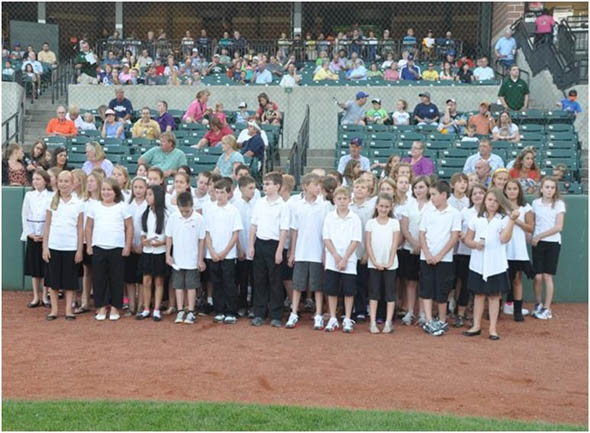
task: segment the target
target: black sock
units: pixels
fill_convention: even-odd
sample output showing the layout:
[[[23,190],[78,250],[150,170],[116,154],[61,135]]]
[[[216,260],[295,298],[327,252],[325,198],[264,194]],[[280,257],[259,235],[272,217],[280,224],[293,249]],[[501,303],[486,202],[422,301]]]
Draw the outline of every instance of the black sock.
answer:
[[[522,315],[522,305],[523,301],[521,300],[514,300],[514,313],[516,316],[517,312]]]

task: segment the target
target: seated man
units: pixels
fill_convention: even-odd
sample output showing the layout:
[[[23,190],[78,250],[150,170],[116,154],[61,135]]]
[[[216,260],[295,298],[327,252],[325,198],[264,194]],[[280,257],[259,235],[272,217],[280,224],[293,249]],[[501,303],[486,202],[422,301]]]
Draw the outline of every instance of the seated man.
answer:
[[[492,153],[493,148],[489,138],[485,137],[480,139],[479,147],[479,151],[475,154],[470,156],[466,161],[464,165],[463,172],[467,174],[473,173],[476,169],[476,163],[479,161],[485,161],[492,171],[494,171],[499,168],[504,168],[504,163],[502,158],[497,155]]]
[[[468,121],[468,126],[474,126],[476,134],[481,135],[489,135],[495,125],[495,121],[489,110],[490,106],[488,102],[484,101],[479,104],[479,113],[470,117]]]
[[[443,116],[440,122],[439,129],[444,133],[446,129],[446,133],[458,135],[464,135],[465,127],[467,123],[464,115],[457,112],[457,104],[455,99],[451,98],[446,101],[445,111]]]
[[[417,81],[421,79],[421,72],[420,67],[414,64],[414,54],[408,54],[407,59],[407,63],[401,70],[400,77],[402,80]]]
[[[474,79],[479,81],[484,80],[493,80],[495,75],[493,69],[488,66],[488,58],[484,56],[477,60],[477,64],[478,66],[473,72]]]
[[[367,98],[369,95],[362,91],[361,91],[356,94],[356,101],[348,101],[345,103],[339,103],[335,100],[336,104],[344,110],[345,112],[341,122],[342,125],[348,124],[365,125],[365,112],[364,105],[366,104]]]
[[[268,84],[272,83],[272,74],[266,67],[266,63],[262,60],[258,65],[253,74],[252,78],[252,82],[258,84]]]
[[[347,70],[346,77],[347,80],[367,80],[367,71],[361,59],[357,59],[354,63],[354,67],[348,71]]]
[[[250,157],[254,157],[258,159],[262,162],[264,161],[265,149],[265,145],[262,139],[261,134],[261,129],[259,125],[253,120],[249,121],[247,125],[249,138],[242,143],[240,152],[244,155]]]
[[[50,120],[47,125],[46,130],[47,135],[52,136],[73,137],[77,135],[77,129],[73,121],[66,119],[66,109],[63,105],[58,106],[56,111],[57,117]]]
[[[362,139],[356,137],[351,139],[350,144],[349,151],[349,155],[344,155],[340,158],[337,169],[340,174],[343,174],[347,164],[351,159],[360,160],[361,170],[364,171],[370,171],[370,160],[366,157],[361,155],[361,150],[363,143]]]
[[[161,132],[159,123],[151,118],[150,114],[150,110],[147,106],[142,108],[141,117],[134,125],[132,129],[132,136],[135,138],[141,137],[142,138],[146,138],[152,140],[159,138]]]
[[[176,138],[172,132],[166,132],[161,134],[160,139],[160,146],[151,148],[140,157],[137,164],[146,164],[149,166],[156,166],[164,171],[164,176],[167,177],[174,175],[180,166],[187,165],[187,159],[185,153],[179,149],[176,148]]]
[[[439,111],[436,105],[430,102],[431,97],[429,92],[425,92],[418,94],[422,101],[414,108],[413,116],[415,120],[418,125],[425,125],[429,124],[433,125],[437,125],[440,115]]]
[[[339,74],[332,72],[329,67],[331,63],[326,59],[322,61],[321,66],[315,74],[314,73],[313,80],[315,81],[332,80],[337,81],[339,78]]]
[[[491,175],[492,171],[489,162],[480,158],[475,164],[474,168],[474,172],[477,176],[478,182],[487,187],[491,184]]]
[[[439,75],[437,71],[434,68],[434,63],[429,61],[427,70],[423,72],[422,77],[424,80],[431,81],[436,81],[439,79]]]
[[[116,88],[115,93],[116,97],[109,102],[108,108],[114,110],[116,114],[116,118],[124,122],[129,122],[133,114],[133,108],[130,100],[124,97],[124,90],[121,88]]]

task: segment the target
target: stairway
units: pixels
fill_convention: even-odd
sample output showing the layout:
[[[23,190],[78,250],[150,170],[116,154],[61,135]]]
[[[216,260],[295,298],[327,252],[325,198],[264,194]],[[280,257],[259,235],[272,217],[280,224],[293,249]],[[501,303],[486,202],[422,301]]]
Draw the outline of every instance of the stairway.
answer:
[[[65,96],[60,100],[56,100],[54,104],[51,103],[51,92],[48,88],[32,105],[29,98],[25,103],[25,114],[24,137],[24,142],[25,152],[29,152],[33,143],[37,140],[46,136],[45,129],[50,119],[56,117],[56,109],[58,105],[66,105]]]
[[[307,163],[304,170],[304,174],[311,172],[315,168],[322,168],[328,170],[335,168],[335,164],[334,155],[335,153],[333,149],[307,149]]]

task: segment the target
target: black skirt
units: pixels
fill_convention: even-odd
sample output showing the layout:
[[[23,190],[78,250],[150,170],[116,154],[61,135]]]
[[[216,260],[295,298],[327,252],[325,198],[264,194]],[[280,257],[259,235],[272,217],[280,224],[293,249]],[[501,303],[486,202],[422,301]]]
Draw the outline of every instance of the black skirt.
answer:
[[[509,266],[508,270],[510,281],[513,282],[517,272],[522,272],[528,279],[532,279],[535,274],[531,262],[527,260],[508,260],[508,266]]]
[[[26,275],[37,278],[44,278],[47,273],[47,263],[43,261],[42,256],[42,242],[34,242],[31,238],[27,238],[25,258],[24,275]]]
[[[48,268],[48,273],[45,285],[54,290],[78,290],[78,279],[80,264],[75,262],[75,257],[76,251],[66,251],[50,250],[50,258]]]
[[[142,284],[142,273],[140,273],[139,264],[141,255],[135,253],[131,253],[130,255],[124,258],[124,279],[126,284]]]
[[[141,257],[139,261],[139,270],[142,275],[161,276],[165,276],[169,273],[168,267],[165,260],[165,253],[157,254],[146,253],[142,253]]]
[[[470,270],[468,278],[468,288],[473,291],[477,295],[500,295],[508,292],[511,288],[508,272],[505,272],[488,277],[487,282],[483,280],[482,275]]]

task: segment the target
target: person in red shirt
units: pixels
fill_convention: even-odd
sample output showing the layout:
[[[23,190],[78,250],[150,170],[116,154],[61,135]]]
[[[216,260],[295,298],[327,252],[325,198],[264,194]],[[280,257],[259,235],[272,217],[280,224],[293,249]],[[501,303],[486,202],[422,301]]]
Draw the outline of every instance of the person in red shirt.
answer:
[[[66,107],[59,105],[56,111],[57,117],[50,120],[46,128],[46,132],[48,136],[52,136],[73,137],[77,135],[77,129],[73,121],[66,119]]]
[[[516,159],[512,169],[510,169],[509,173],[512,178],[519,180],[526,194],[534,192],[535,187],[541,176],[535,162],[535,151],[531,148],[525,148]]]
[[[156,58],[155,61],[155,75],[158,76],[162,76],[164,75],[165,67],[162,63],[160,58]]]
[[[207,146],[210,147],[214,147],[221,143],[221,140],[224,136],[233,134],[233,130],[226,124],[221,123],[221,121],[216,117],[212,117],[210,120],[210,129],[201,140],[197,143],[196,148],[200,149]]]
[[[536,47],[545,43],[551,43],[553,38],[553,29],[555,22],[552,15],[550,15],[547,9],[543,9],[542,14],[535,19],[536,29],[534,43]]]

